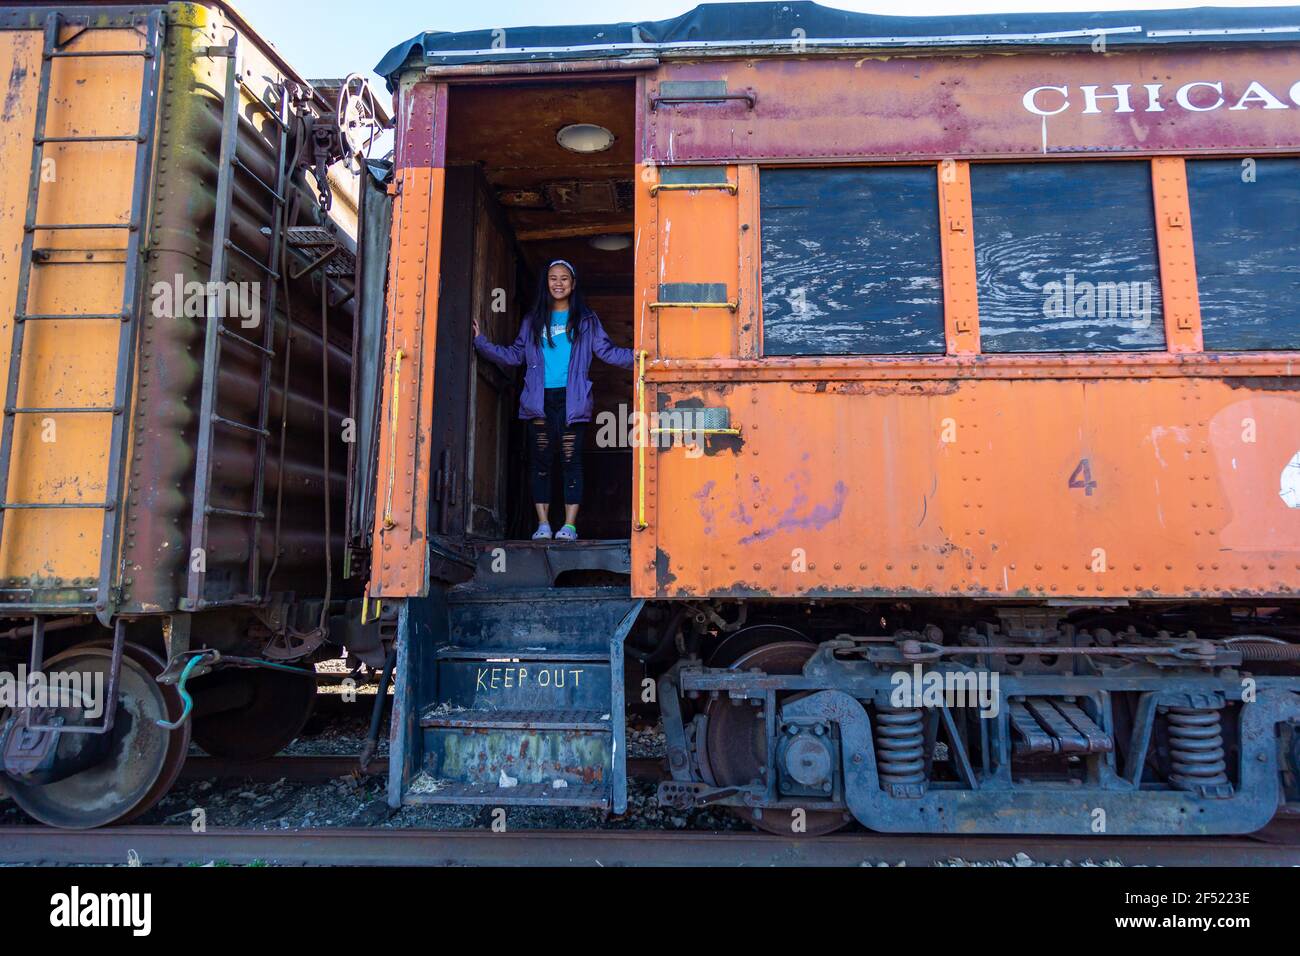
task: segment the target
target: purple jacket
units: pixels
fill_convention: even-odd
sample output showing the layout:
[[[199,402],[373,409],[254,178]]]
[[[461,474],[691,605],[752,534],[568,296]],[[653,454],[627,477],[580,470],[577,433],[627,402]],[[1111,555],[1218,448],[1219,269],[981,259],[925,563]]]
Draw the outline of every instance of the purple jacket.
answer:
[[[586,308],[580,322],[577,340],[572,346],[566,388],[566,424],[591,421],[593,414],[592,388],[589,373],[593,354],[604,362],[621,368],[632,369],[634,365],[633,350],[613,345],[595,313]],[[526,365],[518,418],[523,419],[544,419],[544,362],[540,345],[535,341],[533,333],[534,316],[531,312],[523,318],[516,341],[510,346],[495,345],[480,333],[474,340],[476,351],[503,368]]]

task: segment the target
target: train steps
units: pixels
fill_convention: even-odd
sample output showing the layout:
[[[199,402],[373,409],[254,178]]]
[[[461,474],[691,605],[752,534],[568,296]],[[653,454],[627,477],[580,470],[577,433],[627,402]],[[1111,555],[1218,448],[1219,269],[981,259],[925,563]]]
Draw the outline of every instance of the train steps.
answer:
[[[420,710],[421,772],[405,791],[405,804],[585,807],[623,813],[627,799],[622,645],[643,602],[631,598],[627,586],[575,587],[540,586],[534,568],[520,575],[501,575],[482,568],[474,580],[447,592],[448,642],[434,650],[432,661],[434,692]],[[536,561],[538,548],[527,548],[528,560]]]

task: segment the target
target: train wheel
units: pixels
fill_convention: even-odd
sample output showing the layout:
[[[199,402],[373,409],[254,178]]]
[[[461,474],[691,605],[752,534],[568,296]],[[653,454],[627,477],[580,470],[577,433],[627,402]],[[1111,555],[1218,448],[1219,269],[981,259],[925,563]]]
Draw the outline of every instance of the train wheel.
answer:
[[[706,666],[713,668],[732,667],[737,659],[763,646],[778,643],[805,643],[810,649],[815,647],[812,641],[800,632],[784,625],[770,624],[755,624],[740,629],[722,639],[707,657]]]
[[[709,702],[706,713],[708,719],[705,746],[706,775],[712,776],[711,784],[719,787],[746,785],[755,780],[766,765],[765,719],[759,709],[744,704],[737,706],[723,696]],[[848,814],[840,811],[813,811],[806,814],[804,832],[796,832],[792,827],[793,818],[788,811],[732,807],[731,811],[758,828],[777,835],[819,836],[833,832],[848,824]],[[758,669],[769,674],[798,674],[816,649],[815,643],[799,641],[782,641],[753,648],[736,658],[730,665],[732,669],[745,670]]]
[[[260,760],[272,757],[297,738],[313,713],[316,694],[315,672],[305,670],[299,675],[276,669],[262,668],[228,668],[191,682],[196,708],[193,724],[194,741],[208,754],[231,759]]]
[[[187,724],[172,732],[158,726],[156,720],[178,720],[183,704],[174,689],[161,686],[155,680],[164,665],[146,649],[128,643],[124,649],[118,685],[114,727],[107,739],[93,735],[62,734],[57,745],[58,760],[73,763],[86,748],[103,748],[104,756],[91,766],[61,780],[36,785],[12,777],[7,784],[14,801],[29,815],[48,825],[63,828],[91,828],[129,821],[151,808],[172,786],[188,751],[190,735]],[[77,673],[107,689],[112,650],[97,643],[72,648],[44,662],[45,673]],[[87,718],[78,707],[59,710],[67,725],[98,723],[103,717]]]

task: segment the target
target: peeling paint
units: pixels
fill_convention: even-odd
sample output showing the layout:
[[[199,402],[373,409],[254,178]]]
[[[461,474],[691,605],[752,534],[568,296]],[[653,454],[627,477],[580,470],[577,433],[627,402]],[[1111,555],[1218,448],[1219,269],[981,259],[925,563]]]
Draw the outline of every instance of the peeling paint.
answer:
[[[712,535],[714,531],[715,508],[712,503],[712,496],[717,484],[715,480],[710,480],[696,493],[692,497],[699,502],[699,510],[702,521],[702,533],[706,535]]]
[[[832,382],[822,381],[814,382],[804,381],[791,383],[789,388],[798,393],[846,395],[952,395],[960,390],[962,383],[954,378],[916,381],[836,381]]]
[[[0,120],[7,122],[13,119],[22,97],[22,91],[23,83],[29,73],[26,68],[21,62],[15,61],[10,72],[8,83],[3,105],[3,113]]]
[[[848,486],[842,481],[836,481],[834,488],[834,498],[829,502],[815,504],[806,514],[798,514],[799,510],[807,504],[807,498],[803,495],[797,496],[789,507],[784,512],[774,526],[757,531],[741,539],[740,543],[745,544],[765,540],[780,532],[806,529],[819,530],[840,517],[848,496]]]
[[[667,588],[671,586],[676,579],[676,575],[672,573],[670,556],[663,549],[656,549],[656,555],[655,559],[656,569],[656,577],[661,588]]]
[[[1300,377],[1259,376],[1257,377],[1227,377],[1223,379],[1224,383],[1233,389],[1246,389],[1256,391],[1300,391]]]

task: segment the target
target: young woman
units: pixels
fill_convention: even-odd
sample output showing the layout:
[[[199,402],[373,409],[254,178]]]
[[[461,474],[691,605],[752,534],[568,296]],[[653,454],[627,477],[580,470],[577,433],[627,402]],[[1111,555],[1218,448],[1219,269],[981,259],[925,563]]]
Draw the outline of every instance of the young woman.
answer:
[[[585,427],[594,413],[589,371],[593,354],[604,362],[627,370],[633,367],[633,350],[612,345],[596,314],[587,306],[577,284],[575,268],[565,260],[554,260],[540,278],[534,307],[523,319],[516,341],[510,346],[495,345],[481,334],[476,318],[473,323],[475,350],[501,367],[526,366],[518,417],[528,420],[532,447],[531,489],[539,524],[533,540],[553,538],[548,514],[555,447],[561,448],[564,485],[565,524],[553,537],[558,540],[574,541],[578,538],[576,522],[582,498],[583,480],[581,452]]]

